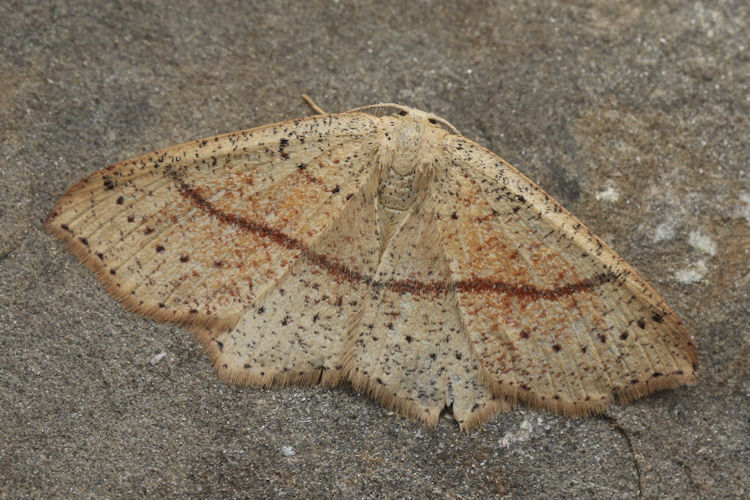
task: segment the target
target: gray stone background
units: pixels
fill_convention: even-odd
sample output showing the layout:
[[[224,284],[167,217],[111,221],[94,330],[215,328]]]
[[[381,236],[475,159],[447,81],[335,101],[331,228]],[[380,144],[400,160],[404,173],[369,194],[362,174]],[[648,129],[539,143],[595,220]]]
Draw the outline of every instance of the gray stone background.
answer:
[[[750,5],[747,1],[499,2],[220,2],[3,1],[0,11],[0,497],[252,496],[437,497],[740,497],[750,494],[749,370],[750,276]],[[42,229],[51,205],[78,179],[111,163],[186,140],[311,114],[299,93],[307,92],[330,112],[389,100],[433,111],[525,172],[607,241],[665,296],[691,329],[701,357],[700,383],[611,408],[601,418],[569,419],[523,407],[492,419],[484,428],[467,436],[447,417],[433,431],[399,417],[348,389],[294,388],[268,391],[227,386],[217,379],[195,340],[179,327],[152,322],[122,310],[77,260]],[[167,355],[155,366],[149,360],[163,351]]]

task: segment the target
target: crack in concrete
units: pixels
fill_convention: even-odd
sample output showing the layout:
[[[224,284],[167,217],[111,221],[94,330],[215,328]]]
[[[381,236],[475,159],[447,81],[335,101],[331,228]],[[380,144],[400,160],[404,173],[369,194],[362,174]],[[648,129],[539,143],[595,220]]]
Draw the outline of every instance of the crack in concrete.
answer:
[[[633,462],[638,484],[638,499],[643,498],[643,490],[641,468],[636,456],[631,438],[627,432],[619,423],[616,418],[609,415],[604,414],[600,416],[606,421],[608,425],[620,434],[625,439]]]
[[[701,491],[703,490],[702,486],[697,483],[694,479],[692,470],[688,464],[679,459],[673,458],[672,462],[678,465],[684,470],[688,480],[693,490],[697,491]]]

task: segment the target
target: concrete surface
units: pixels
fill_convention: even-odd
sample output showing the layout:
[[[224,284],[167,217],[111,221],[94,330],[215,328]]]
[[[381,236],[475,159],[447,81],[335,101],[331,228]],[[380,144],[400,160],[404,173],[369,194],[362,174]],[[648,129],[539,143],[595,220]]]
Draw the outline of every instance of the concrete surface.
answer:
[[[0,496],[15,497],[270,497],[641,497],[740,497],[750,495],[750,372],[748,363],[750,311],[750,7],[747,1],[525,2],[364,2],[80,2],[0,1]],[[523,408],[495,418],[483,429],[466,436],[446,417],[434,431],[396,416],[351,391],[312,388],[263,391],[224,385],[214,376],[196,341],[186,331],[127,313],[105,294],[91,274],[43,230],[42,223],[55,200],[76,180],[108,164],[177,142],[310,114],[298,94],[305,91],[331,112],[389,100],[436,112],[523,170],[606,240],[664,295],[692,330],[701,357],[700,384],[616,406],[599,418],[569,419]],[[154,366],[149,361],[163,351],[167,355]]]

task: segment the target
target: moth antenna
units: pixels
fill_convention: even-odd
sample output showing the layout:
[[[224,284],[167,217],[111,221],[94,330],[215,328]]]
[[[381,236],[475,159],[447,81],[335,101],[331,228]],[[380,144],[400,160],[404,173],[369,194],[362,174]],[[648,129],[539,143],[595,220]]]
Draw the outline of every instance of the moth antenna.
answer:
[[[322,115],[327,113],[321,108],[306,94],[302,93],[301,96],[304,101],[309,105],[311,109],[317,113]]]

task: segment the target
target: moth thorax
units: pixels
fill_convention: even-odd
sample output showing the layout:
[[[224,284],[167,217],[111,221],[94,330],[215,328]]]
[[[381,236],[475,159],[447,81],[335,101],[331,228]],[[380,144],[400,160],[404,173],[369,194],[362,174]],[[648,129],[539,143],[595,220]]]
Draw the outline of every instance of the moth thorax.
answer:
[[[400,129],[394,130],[395,144],[385,144],[379,152],[380,176],[378,191],[380,202],[386,207],[397,210],[405,210],[414,205],[419,187],[425,185],[425,179],[429,177],[431,168],[429,159],[435,157],[430,145],[420,139],[420,132],[424,130],[424,125],[409,121],[402,124]]]

